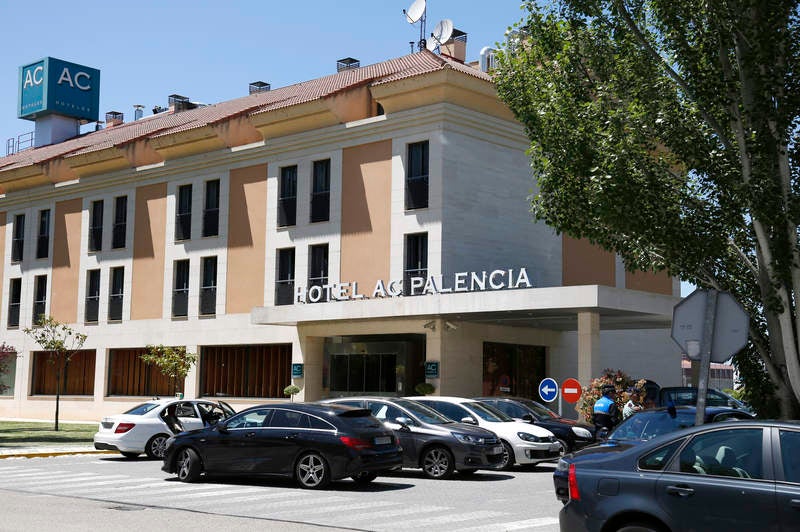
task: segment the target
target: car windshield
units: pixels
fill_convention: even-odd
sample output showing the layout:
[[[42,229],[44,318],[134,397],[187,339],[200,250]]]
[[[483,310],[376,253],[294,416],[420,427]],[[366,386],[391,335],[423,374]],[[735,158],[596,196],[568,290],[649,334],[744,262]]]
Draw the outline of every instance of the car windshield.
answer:
[[[405,409],[413,414],[422,422],[430,424],[448,424],[453,422],[428,406],[409,400],[398,399],[393,402],[399,406]]]
[[[558,414],[543,405],[532,400],[526,399],[522,399],[518,401],[523,404],[538,415],[547,418],[559,418]]]
[[[486,404],[475,401],[470,401],[460,404],[465,408],[485,421],[494,422],[512,422],[514,419],[493,407]]]
[[[147,402],[149,403],[144,403],[137,406],[123,413],[125,414],[136,415],[143,415],[152,410],[160,406],[160,403],[151,402]]]
[[[647,440],[688,427],[695,426],[695,413],[691,411],[678,411],[674,417],[666,410],[657,410],[636,413],[618,425],[608,438],[616,440]]]

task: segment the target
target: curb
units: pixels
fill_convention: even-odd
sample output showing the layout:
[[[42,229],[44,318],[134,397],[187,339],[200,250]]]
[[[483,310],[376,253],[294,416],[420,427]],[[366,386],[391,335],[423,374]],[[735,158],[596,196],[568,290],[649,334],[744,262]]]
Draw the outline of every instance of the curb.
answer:
[[[27,458],[50,457],[72,455],[104,454],[117,454],[113,451],[97,450],[62,450],[58,451],[23,451],[18,453],[8,454],[0,454],[0,460],[10,458]]]

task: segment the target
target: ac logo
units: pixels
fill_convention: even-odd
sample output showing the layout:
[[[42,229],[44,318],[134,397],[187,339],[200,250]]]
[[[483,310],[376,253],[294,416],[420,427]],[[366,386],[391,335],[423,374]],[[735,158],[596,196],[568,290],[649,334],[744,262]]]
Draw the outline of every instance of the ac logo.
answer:
[[[83,71],[79,71],[72,75],[68,67],[64,67],[58,79],[57,84],[66,84],[73,88],[77,88],[83,91],[88,91],[92,89],[90,83],[91,79],[91,75]],[[25,71],[25,75],[23,83],[23,90],[35,86],[43,84],[43,72],[44,68],[41,64],[34,68]]]

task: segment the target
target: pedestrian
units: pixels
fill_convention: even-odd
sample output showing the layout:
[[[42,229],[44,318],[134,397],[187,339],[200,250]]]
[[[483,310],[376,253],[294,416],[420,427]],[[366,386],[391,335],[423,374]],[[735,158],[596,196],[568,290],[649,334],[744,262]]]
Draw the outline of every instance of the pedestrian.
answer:
[[[641,403],[641,396],[639,390],[635,388],[631,388],[629,391],[629,399],[624,406],[623,411],[623,419],[626,419],[635,413],[644,409],[643,405]]]
[[[595,402],[593,409],[593,420],[596,430],[599,431],[602,429],[609,431],[619,422],[620,412],[615,400],[616,390],[613,385],[607,384],[602,387],[602,397]]]

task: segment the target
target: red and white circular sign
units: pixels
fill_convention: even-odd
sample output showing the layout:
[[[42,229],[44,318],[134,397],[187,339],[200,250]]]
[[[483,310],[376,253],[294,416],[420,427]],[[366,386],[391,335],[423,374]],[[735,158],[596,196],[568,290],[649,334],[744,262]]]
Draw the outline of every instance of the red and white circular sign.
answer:
[[[579,399],[582,393],[582,388],[578,380],[572,378],[568,378],[561,384],[561,394],[565,401],[569,403],[576,403]]]

